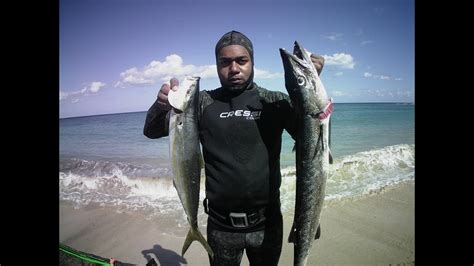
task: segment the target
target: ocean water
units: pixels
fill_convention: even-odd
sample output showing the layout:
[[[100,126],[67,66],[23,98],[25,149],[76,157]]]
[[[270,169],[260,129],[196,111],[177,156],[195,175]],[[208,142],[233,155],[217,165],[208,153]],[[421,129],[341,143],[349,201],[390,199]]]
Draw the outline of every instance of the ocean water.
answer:
[[[140,211],[151,217],[166,215],[175,218],[179,225],[184,225],[186,220],[177,194],[172,184],[172,175],[170,170],[168,137],[157,139],[149,139],[142,134],[146,112],[136,112],[60,119],[60,159],[59,163],[60,199],[72,203],[78,208],[90,205],[108,206],[120,211]],[[332,118],[331,137],[331,146],[334,162],[330,167],[326,190],[326,201],[334,201],[377,193],[388,187],[414,179],[415,160],[414,127],[414,104],[382,103],[336,103]],[[286,132],[283,134],[281,160],[282,184],[280,190],[283,211],[289,213],[293,212],[295,193],[295,156],[292,150],[294,142]],[[199,217],[202,223],[205,217],[201,207]],[[204,199],[204,185],[202,184],[201,199]]]

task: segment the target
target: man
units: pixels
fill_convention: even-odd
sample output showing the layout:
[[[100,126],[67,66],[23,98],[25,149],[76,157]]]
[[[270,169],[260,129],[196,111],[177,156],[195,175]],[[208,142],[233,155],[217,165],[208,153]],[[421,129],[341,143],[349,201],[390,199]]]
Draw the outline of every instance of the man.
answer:
[[[205,163],[206,185],[206,198],[204,202],[205,210],[208,214],[207,239],[215,254],[214,259],[210,260],[211,265],[240,265],[244,249],[251,265],[278,265],[282,244],[283,222],[280,207],[280,197],[279,188],[281,184],[280,162],[281,136],[285,128],[294,139],[296,126],[295,115],[288,95],[281,92],[265,90],[253,82],[254,72],[253,46],[250,40],[240,32],[232,31],[223,35],[216,45],[215,52],[218,75],[222,86],[216,90],[200,92],[199,133]],[[170,89],[176,90],[179,82],[172,78],[169,85],[162,85],[156,101],[148,111],[143,133],[150,138],[158,138],[167,135],[167,114],[171,108],[167,96]],[[312,61],[319,73],[322,69],[325,60],[320,56],[312,55]]]

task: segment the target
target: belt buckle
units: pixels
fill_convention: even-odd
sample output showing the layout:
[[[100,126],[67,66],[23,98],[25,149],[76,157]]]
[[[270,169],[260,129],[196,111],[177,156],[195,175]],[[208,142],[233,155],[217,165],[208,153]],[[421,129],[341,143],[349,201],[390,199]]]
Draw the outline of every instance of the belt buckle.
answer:
[[[248,222],[247,215],[246,213],[231,213],[233,212],[229,213],[230,220],[233,227],[242,228],[248,227],[249,226]]]

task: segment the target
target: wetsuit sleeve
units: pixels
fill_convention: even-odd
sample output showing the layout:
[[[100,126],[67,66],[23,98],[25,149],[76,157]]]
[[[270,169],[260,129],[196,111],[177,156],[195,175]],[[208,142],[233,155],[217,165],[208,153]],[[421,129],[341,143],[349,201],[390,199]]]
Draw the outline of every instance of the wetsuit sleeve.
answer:
[[[260,95],[264,100],[264,101],[272,104],[276,108],[277,112],[275,115],[281,119],[280,124],[291,136],[295,141],[296,137],[296,129],[297,123],[296,118],[296,114],[291,101],[290,97],[286,94],[282,92],[278,91],[269,91],[260,87],[257,88]]]
[[[292,105],[291,100],[288,95],[284,94],[282,94],[282,102],[281,106],[283,111],[283,116],[282,114],[283,120],[283,126],[285,129],[291,136],[295,141],[296,139],[296,129],[297,123],[296,119],[297,119],[295,111]]]
[[[154,104],[151,106],[147,112],[145,123],[143,131],[144,135],[149,138],[154,139],[166,136],[168,136],[169,112],[170,111],[161,110],[158,106],[158,101],[156,100]]]

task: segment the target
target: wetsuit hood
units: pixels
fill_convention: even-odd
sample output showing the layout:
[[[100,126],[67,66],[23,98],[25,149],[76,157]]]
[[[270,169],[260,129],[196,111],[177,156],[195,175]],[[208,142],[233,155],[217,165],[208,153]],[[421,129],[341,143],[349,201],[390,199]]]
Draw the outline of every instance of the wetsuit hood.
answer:
[[[239,86],[232,86],[234,87],[225,86],[221,87],[225,90],[231,91],[232,93],[236,93],[238,94],[247,89],[251,89],[253,86],[254,70],[253,65],[254,67],[253,45],[249,38],[243,34],[237,31],[232,30],[223,35],[217,43],[215,48],[215,52],[216,62],[217,64],[217,57],[218,53],[223,47],[231,45],[239,45],[244,47],[248,52],[251,58],[252,66],[252,71],[250,76],[246,83]]]

